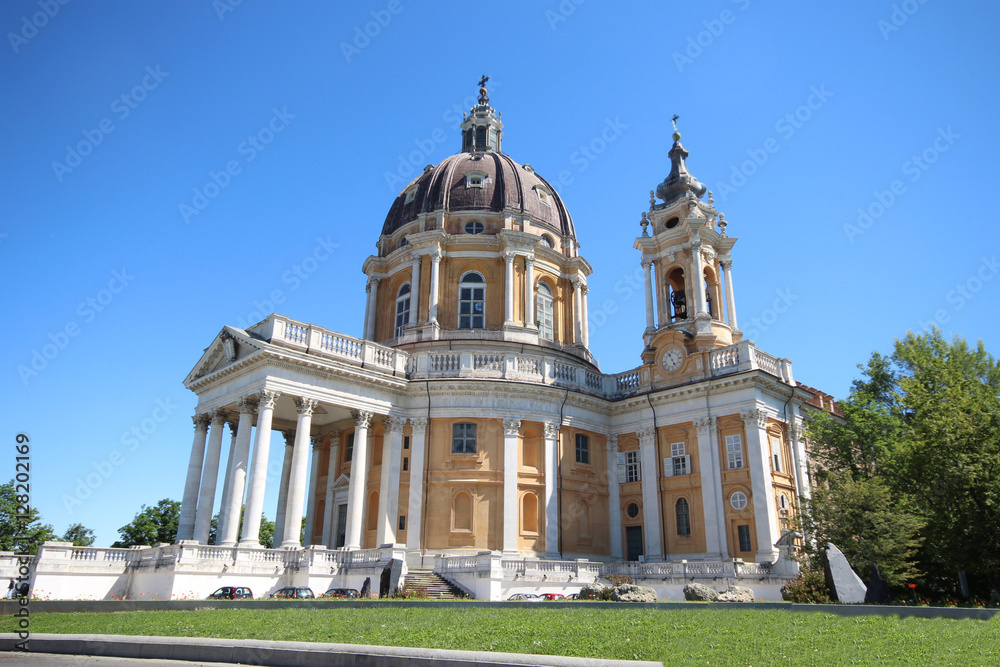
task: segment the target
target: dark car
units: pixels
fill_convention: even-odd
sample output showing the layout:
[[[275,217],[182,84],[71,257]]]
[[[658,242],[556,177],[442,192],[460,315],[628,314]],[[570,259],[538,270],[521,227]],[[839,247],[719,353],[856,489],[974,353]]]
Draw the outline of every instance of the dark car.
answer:
[[[353,599],[361,597],[360,592],[358,590],[350,588],[331,588],[324,593],[321,597],[327,598],[346,599]]]
[[[251,589],[247,587],[237,586],[226,586],[220,588],[211,594],[207,599],[253,599],[253,595]]]
[[[315,595],[311,589],[307,587],[286,587],[274,592],[271,596],[272,598],[291,599],[315,599]]]

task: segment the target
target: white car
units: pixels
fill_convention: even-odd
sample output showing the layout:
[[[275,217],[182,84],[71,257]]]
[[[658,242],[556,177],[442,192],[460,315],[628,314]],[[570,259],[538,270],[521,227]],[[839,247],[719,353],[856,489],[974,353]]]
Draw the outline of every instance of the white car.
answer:
[[[545,600],[538,595],[526,593],[521,593],[519,594],[515,594],[509,597],[506,601],[542,602]]]

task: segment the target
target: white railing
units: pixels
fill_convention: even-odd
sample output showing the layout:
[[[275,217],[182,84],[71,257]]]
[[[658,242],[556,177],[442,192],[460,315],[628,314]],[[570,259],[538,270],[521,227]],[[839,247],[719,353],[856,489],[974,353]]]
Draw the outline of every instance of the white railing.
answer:
[[[445,373],[458,372],[460,368],[460,356],[456,353],[431,353],[428,359],[430,372],[437,373]]]
[[[640,376],[638,370],[634,370],[621,373],[615,376],[615,389],[617,395],[625,395],[636,392],[640,387]]]
[[[541,376],[543,372],[543,365],[541,359],[534,357],[516,356],[516,372],[523,375],[528,375]]]
[[[504,368],[504,356],[500,354],[474,354],[474,369],[478,371],[482,371],[503,372]]]

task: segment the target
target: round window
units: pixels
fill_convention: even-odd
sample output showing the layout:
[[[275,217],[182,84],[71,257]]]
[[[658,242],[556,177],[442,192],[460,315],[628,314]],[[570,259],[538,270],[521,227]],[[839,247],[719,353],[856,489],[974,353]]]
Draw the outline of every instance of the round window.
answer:
[[[679,224],[679,217],[673,217],[665,223],[665,229],[671,229],[675,227]]]
[[[630,503],[626,509],[626,513],[629,518],[636,518],[639,513],[639,506],[635,503]]]
[[[476,221],[467,222],[464,228],[465,232],[469,234],[480,234],[484,232],[484,226],[482,222]]]
[[[746,494],[740,491],[736,491],[731,495],[730,500],[731,506],[737,511],[745,509],[747,505],[747,498]]]

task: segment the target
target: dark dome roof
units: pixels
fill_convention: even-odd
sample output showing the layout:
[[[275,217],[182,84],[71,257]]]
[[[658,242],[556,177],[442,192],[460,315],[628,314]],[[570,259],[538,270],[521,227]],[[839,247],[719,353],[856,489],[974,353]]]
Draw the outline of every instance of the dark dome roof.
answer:
[[[395,200],[386,218],[382,231],[382,235],[390,235],[405,224],[417,219],[419,214],[443,210],[451,212],[468,211],[487,211],[498,212],[506,210],[530,214],[536,221],[549,225],[560,234],[575,237],[575,231],[571,217],[557,192],[529,166],[521,166],[504,154],[492,150],[479,153],[465,152],[450,156],[412,181]],[[466,175],[475,172],[485,175],[482,187],[467,187]],[[547,193],[549,201],[545,204],[536,192],[539,187]],[[407,194],[414,186],[417,192],[408,203]]]

